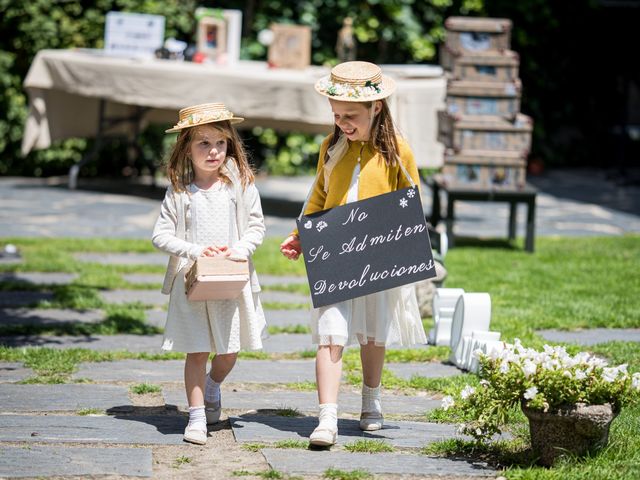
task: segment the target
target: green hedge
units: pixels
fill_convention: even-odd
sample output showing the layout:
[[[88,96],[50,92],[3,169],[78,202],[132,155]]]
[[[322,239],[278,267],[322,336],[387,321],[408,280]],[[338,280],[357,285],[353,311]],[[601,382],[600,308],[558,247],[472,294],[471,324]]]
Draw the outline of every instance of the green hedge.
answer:
[[[76,139],[58,142],[47,150],[31,152],[25,159],[20,156],[20,146],[27,109],[27,99],[21,85],[33,58],[39,49],[59,49],[75,47],[102,48],[105,14],[111,10],[158,14],[166,17],[166,36],[193,42],[196,24],[193,13],[198,5],[242,9],[244,15],[242,58],[261,59],[266,58],[266,49],[256,41],[257,33],[274,22],[307,24],[313,29],[312,60],[314,64],[336,64],[334,45],[343,17],[352,16],[358,44],[358,58],[381,63],[404,63],[435,62],[436,45],[443,37],[443,19],[450,15],[482,13],[483,0],[436,0],[424,1],[402,0],[312,0],[295,2],[276,0],[197,2],[190,0],[120,0],[66,1],[32,0],[26,2],[15,0],[0,0],[0,86],[0,175],[29,175],[42,176],[64,173],[92,144],[92,140]],[[308,169],[315,161],[313,136],[297,134],[282,136],[267,130],[255,131],[246,141],[255,150],[255,156],[259,164],[265,159],[268,166],[279,173],[291,173],[299,169]],[[124,171],[136,172],[140,165],[126,166],[124,145],[115,142],[102,149],[101,160],[87,166],[82,175],[103,174],[120,174]],[[142,143],[145,154],[151,158],[163,157],[164,148],[161,130],[156,126],[143,134]]]

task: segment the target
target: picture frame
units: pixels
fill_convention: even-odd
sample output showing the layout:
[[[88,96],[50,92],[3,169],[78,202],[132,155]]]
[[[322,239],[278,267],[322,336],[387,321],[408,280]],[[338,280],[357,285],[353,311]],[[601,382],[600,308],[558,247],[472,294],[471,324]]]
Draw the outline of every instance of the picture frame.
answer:
[[[225,23],[225,45],[224,52],[216,56],[216,63],[228,66],[235,66],[240,60],[241,37],[242,29],[242,10],[202,7],[198,7],[195,11],[195,17],[198,22],[206,18],[212,18]],[[200,52],[200,45],[198,42],[198,49]]]
[[[223,19],[212,17],[204,17],[199,20],[198,24],[197,47],[198,51],[204,53],[212,62],[219,63],[225,63],[227,48],[227,41],[226,23]]]
[[[274,35],[268,50],[268,62],[271,67],[279,68],[300,69],[305,69],[311,64],[311,27],[303,25],[277,24],[272,24],[270,27]]]

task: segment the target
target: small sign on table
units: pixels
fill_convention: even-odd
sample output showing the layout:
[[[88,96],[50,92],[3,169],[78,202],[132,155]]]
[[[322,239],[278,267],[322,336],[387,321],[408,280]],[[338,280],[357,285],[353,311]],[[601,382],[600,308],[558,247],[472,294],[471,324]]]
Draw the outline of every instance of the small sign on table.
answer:
[[[408,284],[436,276],[431,247],[418,189],[410,187],[312,214],[300,216],[297,222],[313,304],[315,308]]]
[[[165,25],[165,16],[112,11],[107,13],[105,29],[104,48],[106,54],[116,56],[153,58],[156,49],[162,47],[164,41]]]

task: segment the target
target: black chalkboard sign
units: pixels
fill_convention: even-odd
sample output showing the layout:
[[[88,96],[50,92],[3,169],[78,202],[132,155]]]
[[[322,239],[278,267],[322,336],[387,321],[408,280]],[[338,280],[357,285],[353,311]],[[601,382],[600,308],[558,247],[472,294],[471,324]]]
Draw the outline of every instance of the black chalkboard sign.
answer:
[[[297,222],[313,304],[315,308],[389,289],[436,276],[429,237],[418,190],[411,187],[308,215],[303,215]]]

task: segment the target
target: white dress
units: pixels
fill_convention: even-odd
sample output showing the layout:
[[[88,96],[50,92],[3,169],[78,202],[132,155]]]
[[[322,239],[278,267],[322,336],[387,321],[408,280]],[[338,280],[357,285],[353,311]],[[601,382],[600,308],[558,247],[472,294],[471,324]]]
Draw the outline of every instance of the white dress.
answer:
[[[266,323],[258,293],[252,293],[250,282],[245,286],[238,299],[202,301],[189,301],[185,295],[184,275],[192,263],[191,262],[176,275],[171,292],[167,320],[162,349],[189,353],[200,352],[211,352],[221,354],[238,352],[242,349],[255,350],[262,348],[262,338],[266,337]],[[232,187],[222,183],[218,183],[208,190],[202,190],[192,184],[188,187],[191,197],[191,215],[187,211],[188,236],[192,242],[202,246],[215,245],[233,245],[238,239],[235,210],[235,198]]]
[[[311,310],[312,343],[319,345],[335,345],[366,344],[372,339],[377,346],[426,344],[427,340],[419,311],[414,284],[398,287]],[[361,163],[357,163],[353,173],[347,197],[347,204],[358,200],[358,182]]]

